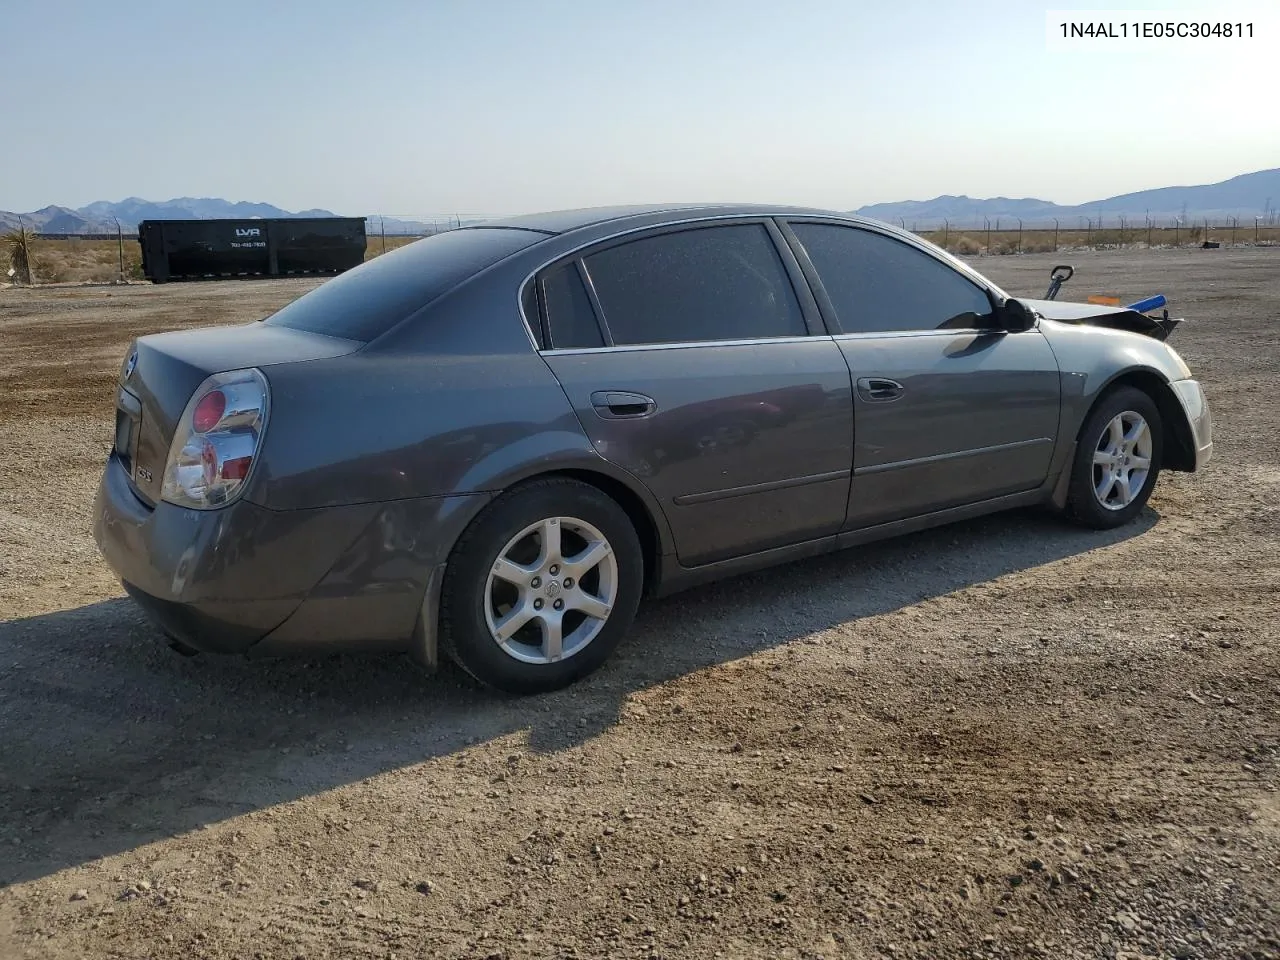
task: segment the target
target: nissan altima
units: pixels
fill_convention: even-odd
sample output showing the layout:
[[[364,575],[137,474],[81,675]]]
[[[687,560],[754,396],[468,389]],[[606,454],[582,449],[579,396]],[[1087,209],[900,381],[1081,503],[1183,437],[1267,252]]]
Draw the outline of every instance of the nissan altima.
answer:
[[[328,281],[262,321],[141,337],[129,347],[118,381],[114,445],[98,490],[94,524],[98,546],[126,589],[181,650],[272,655],[357,650],[406,651],[430,668],[445,654],[487,685],[523,693],[559,688],[597,668],[624,638],[642,597],[976,515],[1039,503],[1094,529],[1124,525],[1143,509],[1161,470],[1196,471],[1212,454],[1210,413],[1202,388],[1166,339],[1173,326],[1131,309],[1014,298],[955,258],[915,236],[866,219],[802,208],[688,205],[567,211],[487,223],[425,238]]]

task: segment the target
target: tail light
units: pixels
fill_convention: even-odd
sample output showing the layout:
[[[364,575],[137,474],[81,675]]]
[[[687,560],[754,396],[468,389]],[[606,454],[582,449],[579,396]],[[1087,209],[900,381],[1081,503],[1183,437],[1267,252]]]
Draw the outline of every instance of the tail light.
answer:
[[[176,505],[198,509],[212,509],[232,503],[242,492],[260,448],[267,418],[269,396],[267,383],[261,372],[254,368],[217,374],[206,379],[192,396],[175,430],[167,459],[161,495],[162,499]]]

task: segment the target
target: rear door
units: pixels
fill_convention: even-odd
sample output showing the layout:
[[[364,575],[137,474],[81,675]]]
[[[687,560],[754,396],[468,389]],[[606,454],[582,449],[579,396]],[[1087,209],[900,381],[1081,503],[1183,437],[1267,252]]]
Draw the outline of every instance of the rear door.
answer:
[[[848,369],[838,346],[822,331],[814,302],[777,227],[768,221],[739,221],[691,225],[618,239],[544,270],[537,282],[547,363],[559,379],[598,453],[648,485],[667,515],[681,563],[692,566],[837,533],[846,515],[852,457],[852,393]]]
[[[835,338],[848,362],[854,381],[855,430],[854,475],[846,529],[854,529],[1033,489],[1045,482],[1056,437],[1060,402],[1060,378],[1055,356],[1039,329],[1009,334],[996,326],[993,301],[985,289],[947,261],[887,233],[833,223],[791,221],[788,226],[802,264],[819,282],[814,283],[824,311],[841,332]]]

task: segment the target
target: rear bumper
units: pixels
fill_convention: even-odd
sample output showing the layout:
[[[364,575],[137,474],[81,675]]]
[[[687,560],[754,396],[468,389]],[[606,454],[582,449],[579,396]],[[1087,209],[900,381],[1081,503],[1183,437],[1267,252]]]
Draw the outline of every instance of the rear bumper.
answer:
[[[1201,385],[1195,380],[1187,379],[1172,382],[1171,386],[1183,409],[1190,427],[1195,457],[1195,469],[1199,470],[1211,460],[1213,449],[1212,418],[1208,402]]]
[[[216,609],[200,603],[186,603],[163,599],[149,594],[127,580],[121,580],[125,591],[166,634],[189,647],[207,652],[224,653],[244,652],[260,641],[270,629],[272,617],[268,614],[262,621],[229,620]]]
[[[164,629],[187,646],[208,652],[271,655],[289,653],[320,654],[344,650],[411,649],[429,582],[467,522],[487,499],[485,495],[423,499],[274,512],[244,500],[215,511],[190,510],[162,502],[153,509],[137,498],[119,461],[113,455],[104,472],[95,502],[94,534],[101,553],[138,604]]]
[[[161,502],[151,509],[132,492],[124,466],[112,455],[102,476],[94,509],[94,537],[103,556],[141,606],[168,631],[188,646],[211,652],[242,653],[292,616],[347,546],[367,527],[377,508],[374,504],[313,511],[274,512],[244,501],[213,511],[192,510]]]

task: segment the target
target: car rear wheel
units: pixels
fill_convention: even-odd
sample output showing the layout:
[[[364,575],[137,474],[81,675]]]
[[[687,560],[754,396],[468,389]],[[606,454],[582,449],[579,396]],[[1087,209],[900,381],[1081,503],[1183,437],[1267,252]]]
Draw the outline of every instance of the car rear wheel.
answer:
[[[632,622],[642,589],[643,559],[638,537],[627,515],[616,502],[592,486],[562,477],[532,482],[502,495],[477,517],[460,540],[446,572],[441,609],[441,638],[444,651],[481,682],[511,693],[536,693],[560,688],[597,669],[614,650]]]
[[[1159,409],[1149,395],[1133,387],[1122,387],[1103,397],[1091,412],[1080,434],[1073,463],[1067,505],[1067,515],[1083,525],[1099,529],[1113,528],[1129,522],[1142,510],[1150,496],[1161,466],[1163,430]]]

